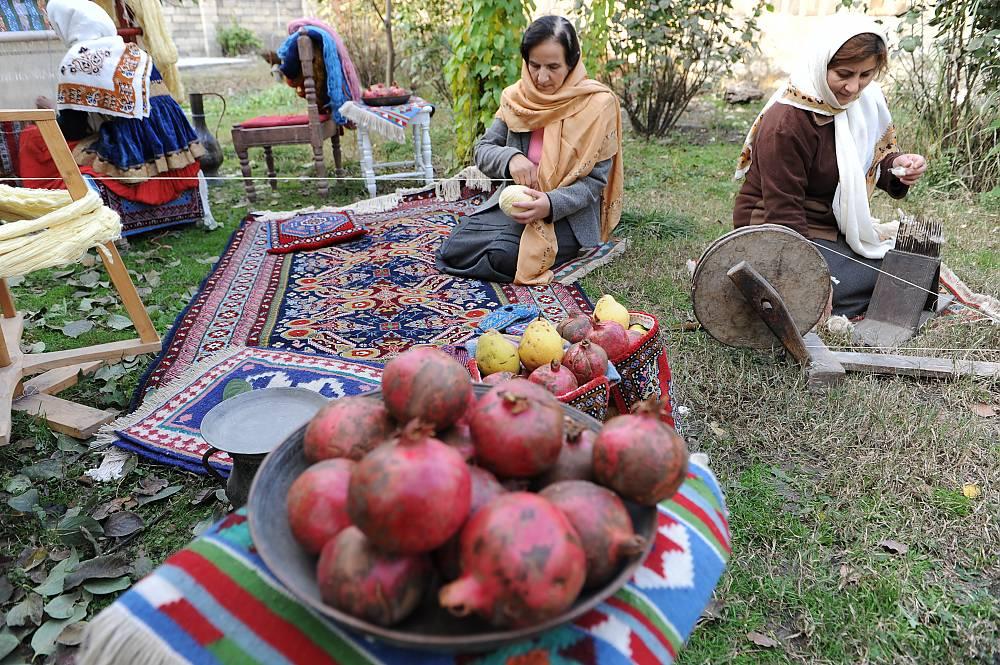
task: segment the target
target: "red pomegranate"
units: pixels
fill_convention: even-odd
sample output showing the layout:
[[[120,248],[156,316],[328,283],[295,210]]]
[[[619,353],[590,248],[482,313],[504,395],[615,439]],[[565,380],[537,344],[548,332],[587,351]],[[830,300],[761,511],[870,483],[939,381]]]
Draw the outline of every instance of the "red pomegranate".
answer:
[[[556,330],[562,337],[572,343],[576,343],[585,339],[593,329],[593,323],[591,317],[584,314],[580,314],[566,318],[557,325]]]
[[[578,388],[578,380],[569,369],[562,366],[558,360],[553,360],[547,365],[538,366],[529,376],[529,381],[540,385],[556,396],[564,395]]]
[[[297,541],[309,552],[318,553],[327,542],[351,524],[346,508],[348,485],[355,463],[349,459],[340,458],[323,461],[309,467],[293,481],[285,498],[290,529]]]
[[[501,371],[488,375],[482,379],[482,383],[490,385],[497,385],[515,377],[513,373],[506,371]]]
[[[469,514],[470,519],[476,512],[498,496],[508,492],[489,471],[478,467],[469,467],[472,490]],[[435,551],[433,556],[435,564],[446,580],[450,581],[458,578],[461,572],[460,563],[460,531],[441,547]]]
[[[413,347],[390,360],[385,366],[382,378],[382,392],[388,412],[399,422],[406,423],[416,418],[434,425],[437,431],[442,431],[454,423],[463,415],[472,391],[472,382],[468,372],[458,361],[436,348],[430,347]]]
[[[304,434],[303,450],[306,458],[312,462],[333,458],[345,457],[357,461],[390,436],[394,426],[382,401],[370,397],[354,396],[337,399],[323,406],[310,422]]]
[[[459,452],[430,436],[431,427],[418,421],[411,421],[404,429],[398,440],[379,447],[358,463],[351,477],[348,494],[348,512],[352,521],[376,546],[385,551],[412,554],[430,551],[440,546],[456,533],[468,516],[471,494],[471,482],[468,468]]]
[[[481,397],[471,417],[470,423],[478,462],[499,476],[524,478],[537,475],[553,465],[557,460],[563,437],[563,413],[554,396],[543,388],[524,379],[516,378],[497,386]]]
[[[475,447],[472,439],[470,426],[466,423],[458,422],[443,432],[439,437],[440,441],[453,448],[461,455],[463,459],[467,462],[473,459],[475,455]]]
[[[592,461],[593,457],[593,445],[596,435],[595,431],[580,426],[567,417],[564,425],[566,436],[555,465],[539,476],[534,483],[535,487],[541,488],[560,481],[575,480],[593,481]]]
[[[602,347],[588,339],[584,339],[580,342],[574,343],[568,348],[563,357],[562,364],[571,371],[581,386],[599,377],[607,374],[608,355]]]
[[[317,575],[319,590],[323,602],[356,617],[384,626],[398,623],[416,608],[423,595],[431,573],[430,561],[426,555],[401,555],[387,554],[376,549],[358,528],[351,525],[324,546],[317,563]]]
[[[613,362],[626,355],[629,349],[628,336],[625,328],[615,321],[600,321],[594,323],[594,328],[587,338],[593,343],[602,347],[609,359]]]
[[[441,605],[457,616],[479,614],[495,626],[531,626],[556,616],[572,605],[582,588],[586,574],[586,558],[578,536],[566,517],[547,500],[535,494],[520,492],[497,497],[474,515],[463,528],[461,535],[461,578],[441,588],[438,598]]]
[[[593,469],[597,482],[614,490],[624,497],[644,505],[654,505],[673,496],[685,479],[688,455],[685,442],[674,429],[658,419],[662,406],[654,400],[639,403],[634,414],[616,416],[605,424],[594,442]]]
[[[586,555],[587,571],[585,586],[592,587],[603,585],[616,575],[624,560],[639,554],[645,549],[646,540],[635,534],[631,518],[622,500],[612,491],[586,481],[573,480],[558,482],[546,488],[540,493],[564,513],[579,536]]]

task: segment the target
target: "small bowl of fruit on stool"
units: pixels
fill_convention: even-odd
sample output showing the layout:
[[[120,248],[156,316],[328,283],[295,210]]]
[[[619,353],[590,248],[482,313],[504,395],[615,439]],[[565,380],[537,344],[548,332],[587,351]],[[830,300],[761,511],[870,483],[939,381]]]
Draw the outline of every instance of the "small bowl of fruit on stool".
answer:
[[[683,439],[659,419],[656,406],[603,423],[557,400],[549,391],[520,377],[494,385],[474,384],[460,362],[433,347],[415,347],[387,362],[379,391],[332,401],[267,457],[254,480],[248,504],[251,535],[261,559],[292,595],[330,621],[381,641],[408,648],[447,652],[488,650],[523,640],[580,617],[626,584],[652,549],[658,523],[656,505],[674,494],[686,477],[687,451]]]
[[[394,80],[392,86],[386,86],[381,83],[376,83],[365,90],[362,94],[362,99],[363,103],[369,106],[393,106],[405,104],[410,100],[411,93],[405,89],[398,86]]]

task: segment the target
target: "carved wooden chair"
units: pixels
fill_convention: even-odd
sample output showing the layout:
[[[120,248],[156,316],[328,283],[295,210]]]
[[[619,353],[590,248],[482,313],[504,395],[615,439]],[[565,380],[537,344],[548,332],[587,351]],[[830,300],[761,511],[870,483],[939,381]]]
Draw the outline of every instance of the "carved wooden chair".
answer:
[[[319,194],[325,196],[328,192],[323,151],[324,141],[330,138],[337,172],[341,173],[342,163],[340,140],[343,129],[332,120],[330,113],[320,113],[317,99],[316,74],[313,67],[314,45],[306,30],[301,28],[298,35],[298,53],[301,64],[308,113],[291,116],[259,116],[233,126],[232,137],[234,148],[240,162],[245,188],[250,201],[256,201],[256,195],[248,153],[250,147],[263,147],[271,189],[278,190],[272,147],[276,145],[293,145],[308,144],[312,146]]]

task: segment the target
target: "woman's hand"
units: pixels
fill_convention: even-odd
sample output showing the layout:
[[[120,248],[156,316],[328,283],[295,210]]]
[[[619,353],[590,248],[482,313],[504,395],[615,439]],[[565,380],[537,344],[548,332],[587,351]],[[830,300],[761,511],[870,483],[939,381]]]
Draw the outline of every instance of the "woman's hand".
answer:
[[[508,169],[512,178],[516,184],[532,188],[538,188],[537,171],[537,166],[532,162],[523,154],[517,154],[509,160]]]
[[[45,96],[38,96],[35,101],[37,109],[56,109],[56,104],[52,99]]]
[[[926,160],[922,155],[916,154],[901,154],[893,160],[893,167],[902,167],[907,170],[906,174],[898,177],[901,182],[908,186],[912,186],[919,180],[926,170],[927,166]]]
[[[520,224],[527,224],[531,222],[545,220],[551,212],[551,206],[549,198],[546,194],[533,189],[529,189],[525,192],[534,197],[534,201],[526,203],[514,203],[513,207],[524,211],[514,213],[511,217]]]

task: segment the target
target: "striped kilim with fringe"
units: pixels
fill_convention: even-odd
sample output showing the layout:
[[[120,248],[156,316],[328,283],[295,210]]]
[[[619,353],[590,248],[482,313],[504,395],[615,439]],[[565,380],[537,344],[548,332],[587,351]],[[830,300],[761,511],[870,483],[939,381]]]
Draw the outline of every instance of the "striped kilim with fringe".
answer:
[[[731,543],[723,497],[717,481],[707,467],[693,461],[686,481],[674,498],[659,505],[659,526],[653,551],[629,583],[615,595],[573,623],[488,654],[434,654],[407,650],[369,641],[320,618],[294,599],[278,582],[255,553],[244,511],[230,515],[193,543],[170,557],[164,564],[109,606],[89,626],[79,664],[152,665],[175,662],[237,664],[260,663],[430,665],[522,665],[550,663],[554,665],[665,665],[674,661],[710,598],[731,554]]]

